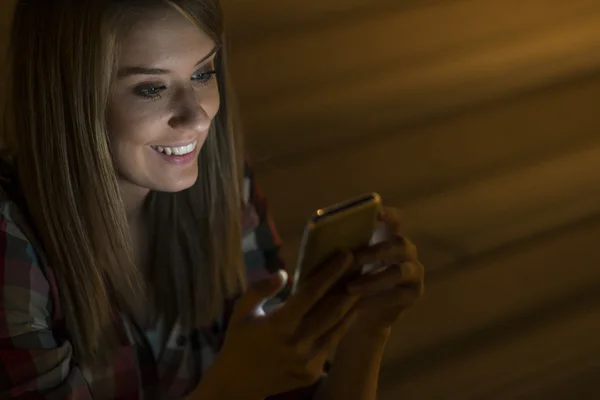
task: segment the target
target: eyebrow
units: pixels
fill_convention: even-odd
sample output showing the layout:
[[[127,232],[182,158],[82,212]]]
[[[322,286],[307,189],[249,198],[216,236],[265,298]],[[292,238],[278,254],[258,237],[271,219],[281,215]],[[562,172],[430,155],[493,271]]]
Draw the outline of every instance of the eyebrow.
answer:
[[[132,66],[130,67],[126,67],[119,69],[118,74],[117,73],[118,78],[122,78],[134,75],[163,75],[172,72],[166,69],[156,68],[151,68],[136,66]],[[209,59],[220,49],[220,45],[216,45],[211,51],[195,64],[195,68],[199,66],[205,62]]]

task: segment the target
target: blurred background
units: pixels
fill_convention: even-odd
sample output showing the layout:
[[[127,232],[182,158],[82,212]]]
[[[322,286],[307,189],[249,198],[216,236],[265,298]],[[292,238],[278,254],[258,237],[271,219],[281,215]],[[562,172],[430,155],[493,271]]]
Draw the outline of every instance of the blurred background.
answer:
[[[404,210],[408,233],[416,243],[428,271],[426,297],[397,324],[381,372],[381,399],[600,399],[600,292],[600,1],[591,0],[221,0],[228,19],[231,47],[231,66],[246,129],[247,146],[285,244],[284,257],[293,265],[304,223],[313,210],[367,191],[378,191],[386,203]],[[1,11],[0,28],[7,28],[8,14]]]
[[[367,191],[378,191],[386,203],[404,209],[408,231],[416,243],[428,271],[426,295],[396,326],[381,374],[381,400],[410,399],[600,399],[600,287],[600,0],[223,0],[233,46],[231,64],[246,128],[247,144],[284,242],[287,261],[293,264],[304,223],[313,210]]]

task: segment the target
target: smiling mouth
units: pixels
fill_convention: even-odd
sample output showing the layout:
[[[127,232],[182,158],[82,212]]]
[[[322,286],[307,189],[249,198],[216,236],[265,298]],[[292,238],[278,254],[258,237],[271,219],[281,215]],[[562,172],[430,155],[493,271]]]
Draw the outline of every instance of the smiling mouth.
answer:
[[[192,152],[196,149],[197,143],[197,139],[195,141],[187,145],[175,147],[161,146],[151,146],[155,151],[168,155],[184,155],[188,154]]]

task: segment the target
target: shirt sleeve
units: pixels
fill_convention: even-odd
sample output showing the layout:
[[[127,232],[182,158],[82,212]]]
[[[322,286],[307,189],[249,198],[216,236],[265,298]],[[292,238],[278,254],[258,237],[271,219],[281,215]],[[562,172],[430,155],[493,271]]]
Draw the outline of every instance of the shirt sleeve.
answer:
[[[0,213],[0,399],[35,400],[60,400],[65,399],[76,400],[91,399],[92,397],[81,371],[72,365],[72,347],[70,341],[58,341],[51,330],[52,300],[49,281],[40,266],[32,245],[13,221]]]
[[[258,281],[279,270],[287,268],[280,255],[281,240],[267,206],[267,201],[264,196],[254,177],[250,162],[246,161],[245,168],[243,192],[244,209],[243,214],[243,243],[244,259],[249,283]],[[289,294],[290,289],[289,285],[278,295],[279,301],[284,301]]]
[[[286,267],[279,253],[282,242],[267,207],[267,202],[255,180],[250,163],[247,161],[245,167],[244,188],[244,226],[243,247],[248,279],[250,283],[261,279]],[[313,399],[326,374],[316,385],[269,397],[267,400],[306,400]],[[278,294],[278,298],[271,301],[265,306],[266,310],[283,302],[289,295],[291,287],[290,285]]]

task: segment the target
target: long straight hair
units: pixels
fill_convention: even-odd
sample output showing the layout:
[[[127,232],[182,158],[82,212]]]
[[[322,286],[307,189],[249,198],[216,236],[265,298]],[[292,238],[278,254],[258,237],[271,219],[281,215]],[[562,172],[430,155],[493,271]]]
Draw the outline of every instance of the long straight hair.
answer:
[[[241,245],[241,142],[228,84],[222,16],[218,0],[89,0],[21,0],[15,9],[9,53],[9,88],[5,111],[2,138],[14,164],[30,216],[58,282],[66,326],[77,357],[93,363],[108,361],[119,344],[119,313],[135,318],[148,307],[172,324],[179,323],[187,330],[198,328],[222,316],[224,298],[238,294],[245,286]],[[170,7],[178,11],[222,47],[216,62],[221,104],[199,156],[199,176],[192,188],[176,193],[151,192],[145,204],[145,211],[151,234],[152,263],[147,274],[142,274],[133,261],[128,225],[109,146],[106,115],[119,48],[120,29],[127,18],[150,7]]]

